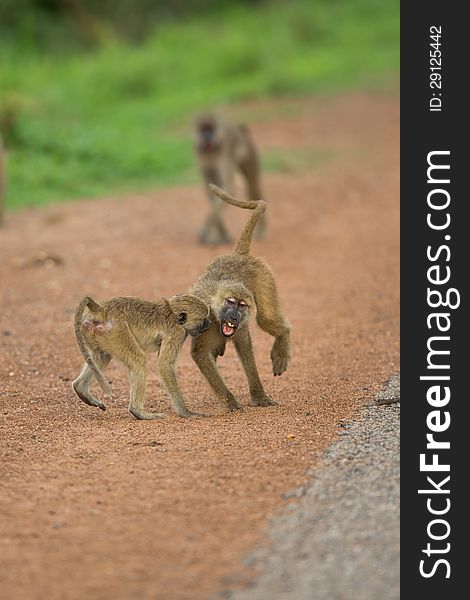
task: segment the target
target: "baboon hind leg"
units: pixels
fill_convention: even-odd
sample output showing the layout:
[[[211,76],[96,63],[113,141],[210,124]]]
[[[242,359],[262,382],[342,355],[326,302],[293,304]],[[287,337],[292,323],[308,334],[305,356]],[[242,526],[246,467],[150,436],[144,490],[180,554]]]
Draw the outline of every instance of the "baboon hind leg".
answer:
[[[248,380],[252,406],[262,406],[277,405],[277,403],[269,398],[264,390],[262,383],[259,376],[255,361],[251,338],[248,328],[247,327],[238,332],[234,340],[235,347],[243,367]]]
[[[85,363],[80,374],[72,383],[72,388],[80,399],[88,405],[100,408],[102,410],[106,410],[106,405],[93,396],[90,391],[90,387],[95,378],[92,369]],[[97,366],[103,371],[109,363],[111,359],[110,355],[97,351],[93,351],[93,358]]]
[[[273,376],[279,376],[286,371],[290,360],[290,327],[288,323],[281,315],[274,318],[267,318],[263,316],[258,317],[257,321],[260,327],[275,338],[271,351],[271,356],[273,372]]]

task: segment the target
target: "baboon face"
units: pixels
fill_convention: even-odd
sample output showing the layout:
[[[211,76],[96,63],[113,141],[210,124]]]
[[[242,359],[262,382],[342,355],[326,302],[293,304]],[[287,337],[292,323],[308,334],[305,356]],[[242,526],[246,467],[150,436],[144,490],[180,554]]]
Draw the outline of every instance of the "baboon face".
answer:
[[[220,311],[219,321],[220,319],[221,332],[223,336],[229,338],[234,335],[245,318],[248,310],[248,306],[244,299],[239,299],[233,297],[229,298],[225,298]]]
[[[210,325],[209,312],[209,308],[207,304],[195,296],[189,295],[183,295],[181,296],[175,296],[169,299],[169,303],[172,311],[176,318],[177,323],[183,327],[191,336],[196,337],[208,329]]]
[[[197,143],[197,148],[199,152],[206,153],[217,151],[220,146],[217,123],[216,119],[211,115],[206,115],[199,118],[196,123]]]
[[[218,298],[219,307],[216,313],[220,326],[220,332],[225,338],[229,338],[233,337],[239,328],[249,319],[251,307],[253,303],[253,298],[250,292],[242,285],[224,287],[219,291]]]

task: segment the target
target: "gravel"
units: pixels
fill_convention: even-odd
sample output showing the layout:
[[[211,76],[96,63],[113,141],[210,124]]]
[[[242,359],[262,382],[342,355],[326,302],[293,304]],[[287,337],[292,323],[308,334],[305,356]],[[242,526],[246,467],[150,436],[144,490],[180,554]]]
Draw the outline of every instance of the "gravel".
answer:
[[[274,543],[269,548],[258,551],[246,560],[247,564],[261,570],[261,574],[249,588],[224,593],[222,597],[237,600],[397,600],[399,596],[399,375],[391,377],[385,388],[377,397],[374,403],[366,408],[360,420],[350,423],[342,423],[342,437],[326,451],[324,467],[312,473],[314,479],[308,487],[294,490],[286,497],[298,498],[282,515],[272,520],[268,533]]]

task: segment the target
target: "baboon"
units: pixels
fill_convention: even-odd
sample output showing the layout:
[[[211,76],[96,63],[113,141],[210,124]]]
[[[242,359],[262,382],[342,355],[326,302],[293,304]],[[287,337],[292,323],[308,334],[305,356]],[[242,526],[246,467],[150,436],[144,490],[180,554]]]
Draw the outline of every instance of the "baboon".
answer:
[[[213,114],[207,113],[197,117],[195,121],[196,138],[195,149],[197,159],[207,190],[210,206],[210,211],[200,234],[200,242],[210,244],[229,243],[230,239],[222,219],[222,209],[224,205],[216,194],[211,192],[208,184],[212,183],[223,188],[230,194],[234,193],[233,186],[235,174],[237,171],[245,178],[247,195],[249,200],[259,200],[262,196],[260,186],[260,171],[258,155],[246,126],[232,124]],[[264,213],[260,218],[256,232],[256,239],[264,237],[266,230],[266,217]]]
[[[227,194],[215,185],[210,185],[211,191],[224,201],[235,206],[254,210],[231,255],[221,255],[213,261],[192,287],[189,292],[207,303],[211,309],[211,324],[206,332],[192,340],[191,351],[192,356],[218,398],[225,402],[229,410],[236,410],[240,407],[233,393],[228,389],[217,368],[216,363],[218,356],[223,356],[227,341],[232,340],[248,380],[251,402],[255,406],[265,406],[277,404],[266,395],[256,367],[248,324],[251,316],[256,312],[256,321],[261,328],[275,338],[271,353],[273,376],[280,376],[287,368],[290,357],[290,325],[282,314],[273,274],[270,267],[263,259],[250,255],[250,246],[254,229],[266,210],[266,203],[262,201],[240,201]]]
[[[129,412],[138,419],[152,419],[166,416],[161,413],[152,413],[144,411],[144,399],[146,375],[146,352],[157,352],[159,373],[170,398],[173,411],[183,417],[202,416],[188,410],[177,381],[175,369],[176,361],[188,333],[192,336],[201,335],[209,326],[209,307],[199,298],[188,295],[177,295],[168,299],[164,298],[155,303],[132,297],[114,297],[99,304],[87,296],[82,299],[76,310],[74,322],[76,338],[82,354],[86,362],[79,376],[72,384],[73,389],[82,401],[105,411],[105,405],[91,395],[90,386],[95,378],[105,393],[111,395],[111,389],[102,371],[114,356],[128,367],[130,386]]]
[[[4,163],[4,154],[2,138],[0,134],[0,227],[3,223],[4,209],[4,188],[5,184]]]

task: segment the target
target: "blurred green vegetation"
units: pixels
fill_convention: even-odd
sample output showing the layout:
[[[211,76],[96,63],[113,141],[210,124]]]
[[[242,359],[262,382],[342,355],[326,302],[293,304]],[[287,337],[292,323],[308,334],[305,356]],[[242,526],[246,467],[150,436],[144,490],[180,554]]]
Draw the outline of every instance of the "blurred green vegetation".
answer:
[[[198,110],[229,105],[248,98],[287,94],[323,93],[356,86],[380,87],[388,75],[397,73],[399,62],[399,0],[296,0],[289,2],[182,2],[177,9],[169,10],[171,3],[122,0],[115,4],[127,7],[129,13],[110,10],[108,2],[0,0],[4,27],[0,26],[0,126],[8,151],[8,208],[79,197],[91,197],[113,192],[188,181],[195,179],[190,132],[191,119]],[[77,6],[88,9],[82,14],[76,12]],[[106,7],[115,20],[106,19]],[[132,20],[121,15],[140,14]],[[150,6],[147,19],[143,9]]]

